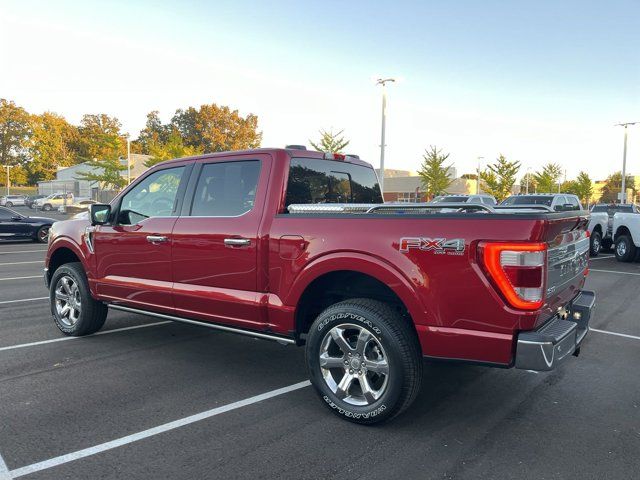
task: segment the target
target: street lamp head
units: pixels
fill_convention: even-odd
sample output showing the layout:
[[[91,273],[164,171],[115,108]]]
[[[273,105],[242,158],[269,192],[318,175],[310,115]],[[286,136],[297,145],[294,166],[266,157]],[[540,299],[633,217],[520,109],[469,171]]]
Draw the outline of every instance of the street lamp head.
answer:
[[[396,82],[396,79],[392,78],[379,78],[376,80],[376,84],[379,85],[385,86],[387,82]]]

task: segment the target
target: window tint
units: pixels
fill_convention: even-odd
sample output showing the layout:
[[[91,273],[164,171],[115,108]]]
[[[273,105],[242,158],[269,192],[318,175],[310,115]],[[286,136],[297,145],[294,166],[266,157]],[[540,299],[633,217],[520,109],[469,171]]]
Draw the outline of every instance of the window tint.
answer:
[[[261,166],[259,160],[224,162],[205,164],[202,169],[196,189],[191,211],[191,216],[213,216],[222,217],[239,216],[251,210],[254,206]]]
[[[572,205],[573,210],[581,210],[580,204],[579,203],[576,197],[571,196],[567,196],[568,203]]]
[[[525,195],[520,196],[512,196],[503,201],[501,205],[545,205],[550,207],[553,200],[553,196],[545,196]]]
[[[146,177],[132,188],[123,198],[120,206],[119,223],[124,224],[135,224],[149,217],[164,217],[173,215],[177,193],[184,170],[184,166],[157,171]]]
[[[482,202],[486,205],[492,206],[496,204],[495,203],[493,199],[489,197],[482,197]]]
[[[293,204],[334,203],[382,203],[382,198],[376,175],[372,168],[340,161],[300,158],[301,159],[291,159],[286,199],[286,206]]]
[[[11,210],[4,208],[0,207],[0,221],[6,220],[10,220],[15,215]]]

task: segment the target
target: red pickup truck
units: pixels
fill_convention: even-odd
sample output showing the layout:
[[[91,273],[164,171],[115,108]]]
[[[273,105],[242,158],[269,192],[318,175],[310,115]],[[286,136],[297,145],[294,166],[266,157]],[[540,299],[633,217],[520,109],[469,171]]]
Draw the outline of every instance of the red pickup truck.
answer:
[[[306,347],[306,361],[311,381],[324,404],[337,414],[357,423],[373,423],[395,417],[409,406],[421,388],[423,357],[543,371],[552,369],[580,350],[595,301],[594,293],[582,289],[588,270],[588,212],[552,212],[540,207],[500,207],[471,204],[384,204],[374,169],[356,157],[294,149],[263,149],[206,155],[163,162],[141,176],[108,205],[92,205],[88,218],[56,222],[51,229],[45,271],[53,317],[58,328],[67,335],[89,335],[103,327],[108,307]]]

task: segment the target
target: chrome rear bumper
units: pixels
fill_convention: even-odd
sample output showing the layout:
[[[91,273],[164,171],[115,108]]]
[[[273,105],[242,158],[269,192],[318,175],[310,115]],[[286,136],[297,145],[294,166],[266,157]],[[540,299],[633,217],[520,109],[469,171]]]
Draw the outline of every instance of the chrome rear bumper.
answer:
[[[582,342],[588,333],[590,320],[595,304],[595,292],[583,290],[565,307],[567,314],[565,319],[558,316],[554,317],[535,331],[519,332],[517,342],[515,368],[539,371],[547,371],[555,368],[572,354],[578,354]]]

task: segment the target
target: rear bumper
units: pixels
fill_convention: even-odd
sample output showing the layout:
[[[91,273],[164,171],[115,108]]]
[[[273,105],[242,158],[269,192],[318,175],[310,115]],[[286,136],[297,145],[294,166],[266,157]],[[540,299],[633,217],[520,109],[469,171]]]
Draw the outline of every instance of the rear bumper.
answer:
[[[539,371],[547,371],[555,368],[573,354],[577,355],[581,344],[589,330],[589,322],[595,306],[595,292],[583,290],[565,307],[566,315],[557,315],[535,331],[519,332],[517,339],[515,368]]]

